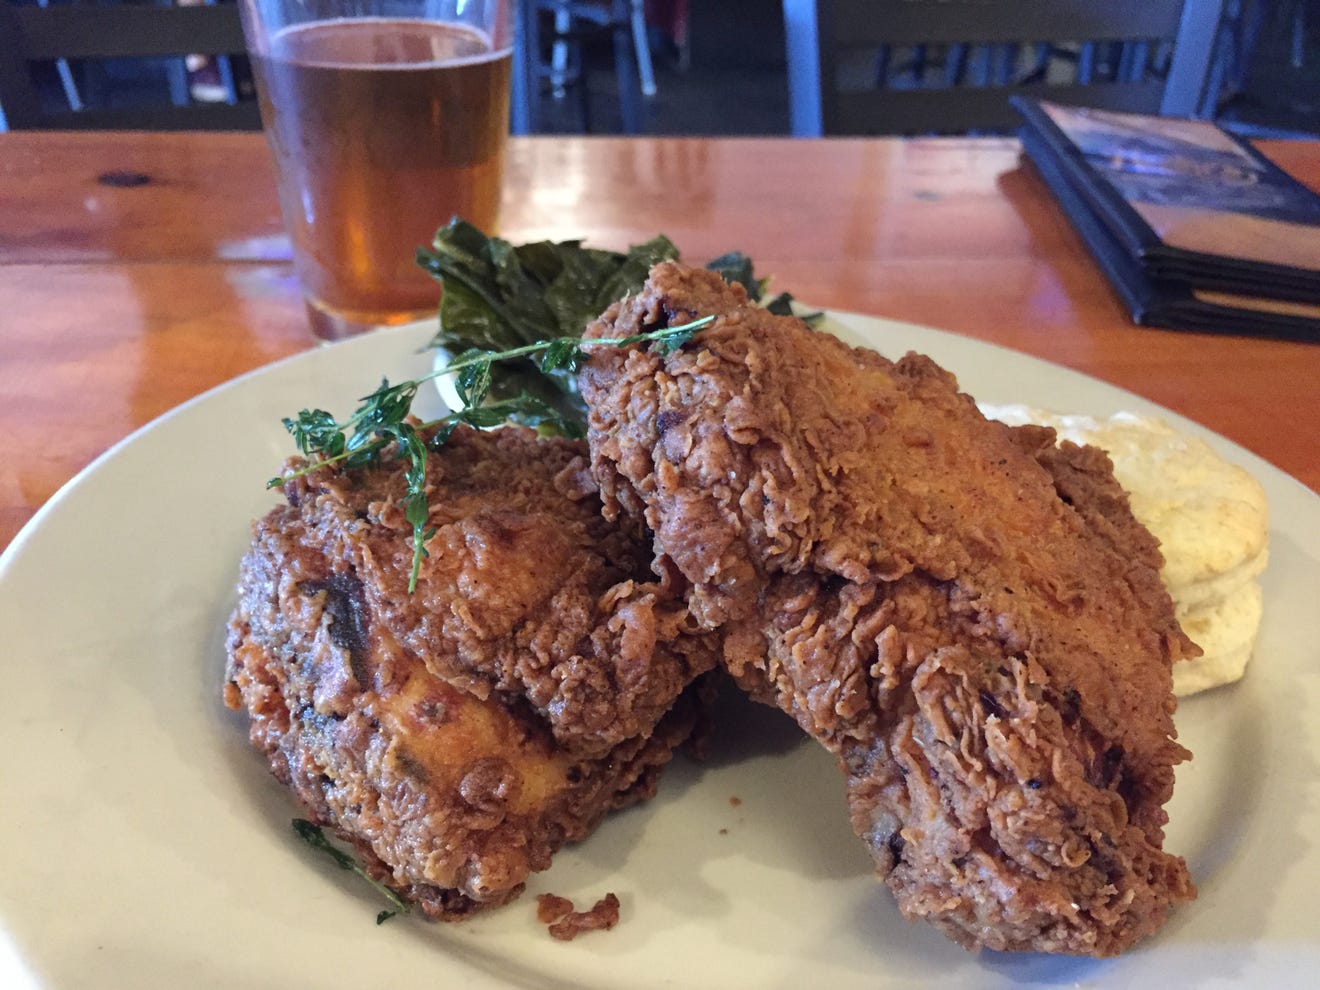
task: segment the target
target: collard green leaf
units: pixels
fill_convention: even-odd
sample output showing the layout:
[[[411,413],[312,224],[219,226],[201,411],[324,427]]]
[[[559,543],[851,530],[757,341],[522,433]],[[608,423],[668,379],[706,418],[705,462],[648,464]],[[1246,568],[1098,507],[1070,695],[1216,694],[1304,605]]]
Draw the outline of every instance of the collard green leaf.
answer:
[[[664,235],[659,235],[650,241],[631,247],[615,271],[606,278],[597,289],[593,301],[595,312],[591,318],[595,318],[612,303],[638,290],[645,282],[652,267],[662,261],[675,259],[680,255],[674,244]]]
[[[488,238],[469,223],[456,219],[436,233],[432,247],[418,251],[417,262],[443,284],[439,330],[432,343],[456,353],[471,346],[500,351],[558,337],[576,337],[612,302],[640,289],[654,263],[678,257],[678,248],[662,234],[623,253],[586,247],[578,240],[559,242],[542,241],[515,246],[497,238]],[[575,392],[571,364],[561,364],[557,356],[539,365],[563,393]],[[527,378],[536,366],[521,362],[493,369],[492,394],[512,392],[499,384],[506,377]]]
[[[492,350],[506,349],[521,343],[504,324],[498,312],[479,294],[460,281],[451,279],[447,281],[439,307],[440,329],[433,343],[456,350],[471,346]]]
[[[560,336],[580,336],[590,322],[601,314],[596,300],[601,286],[617,268],[618,256],[612,253],[583,248],[571,248],[562,253],[563,266],[559,274],[548,287],[544,298],[556,318],[553,332],[546,333],[542,339]]]
[[[518,258],[524,268],[542,287],[547,286],[556,278],[562,269],[562,254],[564,250],[580,248],[582,242],[577,240],[558,243],[546,241],[534,242],[520,245],[515,248]]]
[[[477,227],[455,216],[445,227],[439,230],[433,240],[433,247],[435,252],[450,259],[450,267],[456,271],[467,269],[476,273],[484,268],[485,254],[489,238]]]
[[[436,233],[432,247],[419,249],[416,254],[416,263],[444,284],[445,290],[441,298],[440,317],[442,332],[448,335],[450,344],[458,343],[504,349],[527,342],[514,326],[517,319],[506,311],[504,294],[500,287],[496,266],[492,258],[490,240],[476,228],[457,218]],[[454,286],[462,286],[457,300],[449,299]]]
[[[544,298],[545,283],[536,275],[525,267],[515,248],[506,241],[491,239],[489,246],[492,272],[503,305],[501,315],[520,343],[529,344],[543,338],[543,329],[554,317]]]
[[[752,260],[739,250],[719,256],[706,264],[707,269],[714,271],[728,283],[742,285],[746,291],[750,300],[754,302],[760,299],[763,288],[763,284],[754,277]]]
[[[502,350],[558,336],[577,334],[613,300],[639,288],[652,263],[677,256],[677,249],[663,236],[633,247],[627,254],[583,247],[580,241],[540,242],[515,247],[497,238],[487,238],[471,225],[457,219],[437,232],[432,248],[418,250],[417,263],[445,285],[440,306],[440,329],[433,343],[455,351],[471,345]]]

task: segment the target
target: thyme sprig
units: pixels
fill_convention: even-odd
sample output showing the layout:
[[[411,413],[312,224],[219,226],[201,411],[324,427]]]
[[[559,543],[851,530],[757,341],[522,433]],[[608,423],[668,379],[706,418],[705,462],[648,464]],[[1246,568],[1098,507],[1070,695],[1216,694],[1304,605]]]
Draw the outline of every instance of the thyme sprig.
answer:
[[[588,349],[650,344],[663,354],[673,353],[715,319],[712,315],[688,322],[621,338],[556,337],[501,351],[469,349],[446,365],[418,378],[391,385],[386,378],[376,390],[362,398],[353,415],[341,422],[324,409],[305,409],[281,421],[309,463],[302,468],[270,480],[267,487],[277,487],[326,466],[343,462],[347,468],[360,468],[377,462],[382,452],[391,447],[409,461],[404,473],[408,489],[402,502],[406,519],[413,527],[413,558],[408,589],[414,591],[434,528],[428,526],[429,508],[425,492],[427,452],[443,446],[459,423],[483,429],[510,421],[569,436],[583,436],[585,424],[526,390],[511,398],[489,401],[494,363],[530,357],[541,373],[576,372],[588,355]],[[410,419],[412,404],[422,384],[439,377],[454,374],[456,390],[464,406],[436,420],[419,424]]]
[[[308,845],[325,853],[342,869],[356,873],[367,881],[393,906],[393,910],[382,910],[377,914],[376,921],[378,925],[399,913],[408,914],[411,910],[410,906],[395,890],[373,878],[352,856],[332,844],[326,837],[321,827],[310,821],[298,818],[292,820],[292,828]]]

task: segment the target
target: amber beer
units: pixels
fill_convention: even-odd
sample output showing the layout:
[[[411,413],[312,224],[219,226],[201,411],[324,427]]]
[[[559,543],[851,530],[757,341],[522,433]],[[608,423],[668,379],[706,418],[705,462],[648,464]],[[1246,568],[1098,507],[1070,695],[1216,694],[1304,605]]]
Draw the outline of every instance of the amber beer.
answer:
[[[415,248],[429,243],[436,229],[457,214],[486,230],[494,230],[498,219],[503,153],[508,126],[511,52],[494,50],[487,36],[461,25],[406,19],[354,18],[295,25],[271,34],[267,51],[255,59],[263,120],[278,166],[281,204],[315,330],[322,338],[338,338],[364,326],[404,322],[435,311],[440,287],[413,263]]]

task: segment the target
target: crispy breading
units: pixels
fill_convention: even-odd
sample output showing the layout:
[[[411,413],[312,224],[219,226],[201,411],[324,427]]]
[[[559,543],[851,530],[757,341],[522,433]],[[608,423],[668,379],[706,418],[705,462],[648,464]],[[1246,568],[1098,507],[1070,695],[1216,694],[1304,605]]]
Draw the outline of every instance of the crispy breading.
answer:
[[[1175,622],[1154,539],[1135,521],[1102,453],[1069,445],[1056,450],[1051,432],[988,422],[935,362],[913,353],[894,362],[748,304],[744,293],[711,274],[668,263],[656,266],[642,292],[608,309],[587,336],[621,336],[714,314],[714,323],[672,356],[641,348],[596,350],[579,378],[590,413],[589,443],[607,517],[643,519],[653,532],[658,569],[676,568],[690,584],[688,604],[703,627],[725,632],[724,665],[755,696],[778,704],[838,756],[847,776],[852,822],[908,918],[927,918],[964,945],[1109,955],[1157,929],[1171,905],[1195,895],[1183,862],[1161,850],[1174,764],[1189,755],[1174,739],[1170,665],[1192,647]]]
[[[557,847],[586,836],[606,812],[653,794],[659,769],[692,730],[696,713],[689,684],[716,663],[713,642],[683,632],[686,610],[649,570],[650,556],[634,530],[603,520],[581,442],[542,440],[521,427],[481,433],[462,427],[428,459],[427,488],[434,528],[415,594],[406,590],[412,562],[412,529],[400,507],[405,482],[398,462],[356,470],[322,468],[284,485],[289,504],[260,519],[241,569],[238,605],[230,624],[226,701],[249,712],[251,738],[314,818],[354,844],[371,871],[437,917],[454,918],[516,897],[529,873],[547,868]]]

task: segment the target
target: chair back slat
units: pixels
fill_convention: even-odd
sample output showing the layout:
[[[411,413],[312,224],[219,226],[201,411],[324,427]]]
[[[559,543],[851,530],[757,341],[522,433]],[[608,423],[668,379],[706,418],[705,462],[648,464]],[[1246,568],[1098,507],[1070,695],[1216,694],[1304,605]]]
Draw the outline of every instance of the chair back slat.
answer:
[[[968,89],[923,90],[888,90],[881,101],[868,93],[840,94],[829,132],[842,134],[893,133],[965,133],[973,131],[1010,131],[1020,123],[1020,119],[1008,104],[1003,89]],[[1061,86],[1048,88],[1048,99],[1067,104],[1102,105],[1111,110],[1150,114],[1159,114],[1164,85],[1155,81],[1139,84],[1107,84]],[[1036,87],[1024,87],[1013,91],[1025,96],[1045,96],[1047,91]]]
[[[236,104],[216,103],[198,103],[181,106],[159,105],[126,110],[116,109],[89,109],[78,111],[63,111],[45,116],[37,130],[125,130],[170,131],[198,130],[211,131],[249,131],[254,129],[253,121],[260,125],[259,111],[254,101]]]
[[[831,4],[834,40],[844,45],[890,44],[903,45],[971,42],[986,43],[1079,40],[1174,39],[1179,27],[1182,3],[1168,0],[836,0]]]
[[[21,37],[23,55],[29,61],[78,58],[156,57],[197,53],[205,55],[241,53],[247,51],[236,4],[177,7],[153,6],[96,6],[78,4],[47,7],[15,7],[15,21]]]

